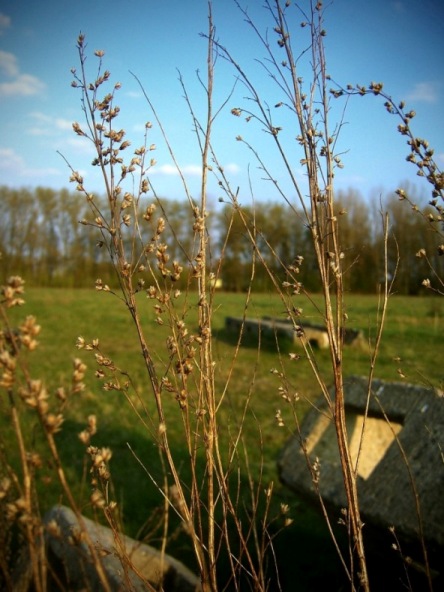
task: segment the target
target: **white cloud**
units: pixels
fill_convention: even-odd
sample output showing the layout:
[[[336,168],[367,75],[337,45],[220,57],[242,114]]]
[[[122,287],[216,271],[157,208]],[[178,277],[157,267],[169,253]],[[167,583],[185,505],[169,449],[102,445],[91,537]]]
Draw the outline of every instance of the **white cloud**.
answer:
[[[94,153],[94,148],[92,143],[84,137],[79,137],[74,135],[67,138],[64,142],[64,146],[68,146],[76,151],[81,153],[90,158]]]
[[[7,76],[11,77],[15,77],[19,75],[19,71],[18,62],[16,56],[12,53],[0,50],[0,71]]]
[[[0,148],[0,168],[4,170],[11,170],[16,171],[22,169],[24,166],[24,159],[11,148]]]
[[[8,16],[2,13],[0,13],[0,35],[2,35],[4,31],[10,27],[11,25],[11,18]]]
[[[27,129],[27,131],[30,135],[39,136],[47,136],[54,135],[55,132],[60,131],[64,132],[67,131],[72,131],[72,121],[67,119],[52,117],[40,112],[32,112],[28,115],[33,119],[35,125]]]
[[[41,167],[27,166],[26,162],[22,155],[11,148],[0,148],[0,171],[3,183],[12,187],[18,186],[22,183],[30,181],[34,184],[46,184],[52,178],[60,179],[63,177],[68,178],[69,169],[64,169],[63,164],[59,168],[52,166]]]
[[[51,177],[57,176],[58,177],[62,175],[62,170],[52,167],[35,168],[31,167],[27,167],[24,158],[14,150],[10,148],[0,148],[0,170],[5,179],[13,184],[20,180],[20,178],[31,178],[37,181]]]
[[[161,165],[157,165],[150,170],[150,174],[158,174],[170,176],[178,176],[179,172],[175,166],[171,164],[165,164]],[[193,164],[189,164],[181,167],[180,168],[181,173],[185,176],[189,176],[198,177],[202,175],[202,169],[201,165]],[[241,170],[238,164],[233,163],[229,163],[223,167],[225,172],[229,174],[238,174]]]
[[[9,96],[30,96],[39,94],[45,90],[46,85],[36,77],[26,74],[19,74],[15,80],[11,82],[4,82],[0,83],[0,96],[6,97]]]
[[[175,166],[169,164],[166,164],[162,165],[153,167],[150,171],[150,174],[161,174],[171,176],[178,175],[178,172]]]
[[[72,125],[73,121],[61,118],[56,118],[54,121],[55,125],[58,130],[64,131],[68,131],[72,132],[73,130]]]
[[[48,128],[40,127],[28,127],[26,131],[28,135],[35,136],[52,136],[53,134],[52,130]]]
[[[38,122],[47,123],[51,120],[51,117],[41,112],[35,111],[31,111],[28,115],[36,121]]]
[[[25,159],[12,148],[0,148],[0,170],[3,181],[6,185],[14,186],[21,183],[25,179],[32,179],[33,182],[41,183],[46,181],[51,177],[59,177],[63,174],[61,170],[54,167],[46,167],[38,168],[26,166]]]
[[[62,171],[60,169],[53,167],[48,167],[44,168],[27,168],[22,171],[22,176],[27,178],[31,178],[35,180],[44,179],[51,177],[59,177],[63,175]]]
[[[179,172],[175,166],[171,164],[165,164],[161,165],[157,165],[150,169],[150,174],[157,174],[169,176],[179,176]],[[197,165],[190,164],[179,168],[184,176],[197,176],[201,175],[201,166]]]
[[[226,173],[233,174],[235,175],[241,172],[241,167],[235,163],[229,163],[223,167]]]
[[[411,92],[406,96],[407,100],[412,101],[431,103],[437,102],[438,98],[438,94],[437,87],[436,83],[430,82],[421,82],[416,84]]]
[[[45,83],[36,77],[30,74],[20,72],[18,61],[15,55],[9,52],[0,51],[0,72],[5,76],[13,80],[4,81],[0,82],[0,96],[6,97],[15,96],[30,96],[38,94],[44,91],[46,87]]]
[[[137,132],[145,132],[146,128],[146,125],[144,124],[139,124],[139,123],[132,126],[132,131]]]
[[[195,165],[191,164],[189,165],[185,165],[185,166],[181,168],[183,174],[187,176],[194,176],[198,177],[202,175],[202,167],[199,165]]]
[[[143,96],[143,94],[141,92],[135,91],[127,91],[123,94],[126,94],[124,95],[130,98],[137,99],[144,97]]]

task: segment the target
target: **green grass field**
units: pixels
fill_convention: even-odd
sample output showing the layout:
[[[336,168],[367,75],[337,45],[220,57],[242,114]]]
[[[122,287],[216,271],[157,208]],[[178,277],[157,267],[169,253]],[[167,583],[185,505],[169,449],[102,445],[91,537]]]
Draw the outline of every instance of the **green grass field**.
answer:
[[[98,337],[103,351],[121,369],[131,375],[135,386],[133,403],[141,412],[146,423],[155,429],[155,410],[142,359],[130,317],[122,304],[109,294],[93,290],[29,289],[24,307],[10,311],[13,321],[33,313],[42,327],[38,349],[28,357],[33,378],[43,378],[50,393],[60,386],[69,384],[73,358],[81,357],[88,366],[87,390],[70,403],[66,410],[64,428],[57,438],[69,477],[79,498],[87,505],[90,491],[84,448],[77,437],[90,413],[97,414],[98,430],[93,443],[99,446],[109,446],[113,452],[111,467],[116,499],[120,503],[127,533],[134,537],[148,520],[154,518],[161,499],[146,472],[130,451],[129,446],[154,478],[161,478],[158,452],[148,430],[138,419],[121,393],[104,391],[101,383],[94,376],[94,357],[75,348],[76,338],[81,335],[88,341]],[[290,504],[294,524],[281,538],[284,547],[293,535],[292,549],[299,549],[299,559],[293,558],[286,577],[291,578],[293,571],[299,575],[301,591],[305,589],[300,571],[325,537],[325,526],[317,514],[279,485],[276,469],[276,458],[282,446],[294,429],[290,412],[278,391],[280,384],[271,369],[284,368],[291,390],[300,394],[299,408],[302,416],[309,400],[316,399],[319,391],[306,360],[291,361],[288,353],[298,351],[298,346],[285,342],[276,343],[264,341],[260,345],[253,339],[243,345],[235,362],[221,413],[222,441],[238,425],[247,396],[251,392],[251,404],[245,423],[243,436],[253,477],[258,480],[262,469],[263,488],[272,480],[275,484],[276,509],[282,500]],[[438,361],[442,324],[442,306],[439,299],[395,296],[390,301],[386,325],[375,376],[389,380],[404,380],[442,387],[444,372]],[[245,305],[245,295],[218,293],[215,298],[213,335],[217,385],[222,394],[233,359],[236,337],[225,332],[225,316],[242,316]],[[378,304],[377,296],[355,296],[346,301],[350,327],[361,329],[371,344],[375,334]],[[152,301],[140,295],[141,313],[152,353],[162,361],[165,357],[165,340],[169,330],[156,324]],[[173,450],[186,480],[187,462],[182,437],[180,411],[174,397],[164,402],[172,421],[169,429]],[[283,305],[274,295],[255,295],[247,308],[247,317],[283,316]],[[369,373],[370,347],[346,346],[345,367],[347,375]],[[61,499],[58,484],[50,482],[51,468],[48,464],[41,469],[46,484],[42,504],[42,511]],[[315,354],[320,373],[330,382],[329,352],[318,350]],[[304,309],[304,318],[313,322],[321,322],[316,308],[301,301],[294,304]],[[329,547],[331,554],[325,553],[325,578],[336,577],[334,551]],[[8,448],[9,431],[6,400],[1,400],[3,438]],[[196,329],[195,307],[192,293],[189,297],[189,331]],[[33,421],[28,419],[28,438],[37,448],[41,446]],[[188,553],[185,539],[179,537],[177,544],[182,557]],[[279,428],[275,418],[276,409],[281,409],[285,425]],[[306,589],[314,585],[311,578]]]
[[[130,371],[143,389],[144,378],[134,331],[127,310],[112,295],[88,290],[43,289],[27,290],[25,306],[12,311],[13,317],[18,319],[28,314],[34,314],[42,326],[39,349],[32,355],[32,365],[51,385],[67,378],[70,373],[70,359],[80,356],[75,347],[76,338],[81,335],[88,339],[99,338],[104,350],[121,368]],[[397,369],[401,367],[408,380],[414,382],[434,381],[440,383],[444,378],[437,361],[444,304],[436,297],[408,297],[393,295],[390,300],[383,340],[376,375],[389,380],[399,379]],[[234,340],[224,332],[225,316],[242,316],[244,309],[245,295],[220,293],[215,297],[214,316],[215,356],[223,374],[226,362],[232,358]],[[351,296],[347,302],[348,326],[363,330],[367,338],[373,339],[375,335],[378,303],[377,296]],[[283,304],[273,295],[260,294],[253,297],[247,311],[247,317],[258,318],[266,315],[283,317]],[[152,302],[141,296],[142,315],[154,351],[162,352],[167,330],[155,324]],[[276,346],[265,343],[260,352],[261,381],[260,391],[267,395],[265,403],[270,401],[274,380],[265,378],[269,369],[276,366]],[[345,360],[348,374],[367,372],[369,353],[361,348],[348,347],[346,351]],[[234,372],[232,390],[241,396],[246,375],[245,363],[253,364],[258,358],[257,347],[250,343],[243,349],[241,363],[243,372]],[[310,395],[317,395],[310,372],[298,368],[297,374],[300,391],[304,390]],[[320,314],[301,300],[297,303],[304,309],[303,319],[312,322],[321,322]],[[320,351],[318,357],[320,368],[328,372],[328,353]],[[284,353],[296,348],[283,343]],[[193,328],[193,309],[190,313],[190,328]]]

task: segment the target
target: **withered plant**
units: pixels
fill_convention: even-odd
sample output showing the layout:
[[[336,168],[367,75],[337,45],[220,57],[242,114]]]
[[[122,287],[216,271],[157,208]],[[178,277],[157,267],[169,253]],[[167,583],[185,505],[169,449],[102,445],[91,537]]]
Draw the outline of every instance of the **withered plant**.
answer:
[[[220,185],[225,192],[227,201],[241,219],[262,264],[266,267],[284,306],[286,319],[290,320],[303,348],[305,356],[295,353],[289,355],[295,364],[303,357],[309,361],[334,423],[347,503],[341,521],[346,527],[349,538],[349,556],[342,556],[319,487],[322,470],[320,460],[311,458],[301,437],[301,445],[328,525],[352,589],[370,590],[370,584],[358,488],[358,470],[360,451],[356,461],[352,459],[347,429],[344,384],[344,337],[349,326],[344,278],[353,271],[354,262],[347,254],[348,246],[341,232],[340,218],[348,215],[335,198],[335,178],[342,166],[339,138],[345,117],[346,103],[339,111],[332,106],[336,98],[370,94],[384,97],[386,110],[400,118],[398,132],[407,137],[409,148],[407,160],[418,167],[418,176],[425,177],[432,186],[432,198],[429,203],[436,212],[424,214],[402,188],[396,191],[400,199],[409,201],[413,211],[423,215],[435,233],[442,237],[444,179],[426,139],[416,138],[410,126],[415,112],[406,110],[403,102],[398,104],[384,92],[382,83],[372,83],[367,87],[349,85],[344,90],[333,83],[328,73],[324,48],[324,7],[322,1],[312,1],[307,4],[276,1],[265,3],[274,33],[260,31],[246,9],[236,2],[245,20],[261,43],[266,57],[259,62],[274,91],[272,100],[259,92],[250,71],[237,61],[234,51],[217,43],[219,54],[232,65],[238,79],[248,94],[243,104],[231,108],[232,115],[244,121],[237,139],[250,151],[263,175],[287,204],[294,209],[295,225],[302,223],[311,235],[317,271],[322,284],[323,304],[317,311],[328,335],[330,355],[330,367],[319,367],[315,352],[306,336],[301,320],[303,299],[311,297],[297,277],[305,259],[300,255],[290,262],[281,259],[256,223],[255,218],[244,211],[224,172],[220,168]],[[391,221],[381,205],[381,223],[384,236],[382,258],[385,263],[384,276],[377,298],[376,333],[370,348],[366,410],[373,394],[372,387],[389,301],[397,269],[389,273],[387,252]],[[255,123],[266,133],[279,154],[293,194],[297,196],[296,203],[267,162],[266,153],[249,141],[247,122],[250,126]],[[285,366],[274,371],[281,381],[280,394],[293,410],[297,432],[301,433],[294,387],[287,379]],[[416,256],[427,260],[434,281],[425,278],[422,285],[442,294],[442,279],[427,257],[426,249],[421,249]],[[422,534],[421,508],[417,499],[418,529],[421,540],[427,584],[432,590],[432,581],[426,546]],[[282,273],[287,277],[283,282],[261,254],[259,243],[273,253]],[[307,38],[295,33],[295,8],[299,15],[301,28],[308,31]],[[300,152],[288,147],[288,133],[296,137]],[[282,413],[279,409],[275,415],[279,425],[283,425]],[[361,452],[365,426],[365,418],[358,447]],[[305,180],[295,173],[299,166],[303,167]],[[415,485],[412,481],[412,494],[417,500]],[[444,252],[441,244],[437,252]]]
[[[93,232],[98,248],[106,251],[114,270],[115,284],[97,278],[95,289],[116,306],[124,306],[135,330],[147,381],[140,390],[126,371],[101,348],[100,335],[78,336],[77,348],[91,355],[96,366],[95,376],[105,391],[115,391],[125,398],[159,451],[164,472],[160,480],[134,452],[131,460],[142,464],[163,505],[163,552],[167,551],[171,515],[190,539],[203,590],[240,589],[247,582],[252,590],[269,590],[271,581],[265,566],[268,559],[278,568],[270,528],[273,485],[253,478],[243,432],[254,390],[254,375],[239,418],[230,428],[228,442],[222,412],[227,401],[242,337],[242,330],[222,389],[216,387],[216,365],[212,334],[216,284],[221,272],[232,226],[239,220],[252,246],[251,272],[244,313],[245,318],[259,264],[265,267],[301,346],[285,359],[278,347],[276,368],[271,370],[278,380],[277,392],[286,410],[270,409],[279,428],[290,416],[299,435],[301,418],[298,402],[302,396],[288,378],[286,366],[307,360],[334,425],[347,504],[341,515],[349,541],[348,553],[343,554],[321,493],[322,463],[310,456],[303,438],[300,443],[332,538],[352,590],[371,590],[358,489],[358,461],[352,460],[347,429],[344,384],[344,337],[348,328],[345,275],[353,272],[339,222],[348,213],[337,205],[334,179],[343,165],[338,147],[344,112],[332,121],[334,99],[370,94],[384,96],[387,110],[401,118],[398,130],[409,139],[409,159],[433,186],[430,204],[436,212],[427,217],[435,232],[442,233],[443,178],[426,141],[415,137],[409,126],[414,113],[384,94],[381,83],[343,88],[333,83],[327,73],[324,43],[325,32],[322,1],[304,4],[264,0],[274,33],[264,34],[237,1],[241,15],[261,43],[266,57],[260,64],[274,91],[273,108],[258,91],[251,75],[231,50],[216,40],[210,1],[206,78],[198,80],[204,91],[206,114],[202,122],[181,80],[201,157],[200,199],[193,198],[154,106],[145,93],[154,121],[146,123],[143,144],[134,148],[119,125],[119,83],[112,84],[110,72],[104,69],[104,50],[94,51],[98,66],[91,80],[87,62],[87,47],[83,33],[77,39],[80,67],[72,70],[72,86],[80,92],[84,121],[73,123],[73,131],[94,148],[93,166],[100,170],[106,199],[90,193],[82,175],[68,162],[76,191],[85,199],[90,213],[80,222]],[[53,435],[62,428],[64,406],[68,398],[83,389],[84,364],[76,360],[71,391],[57,390],[58,408],[51,403],[42,381],[32,379],[22,359],[22,349],[34,349],[39,328],[31,316],[15,331],[8,319],[5,309],[21,303],[22,280],[12,276],[2,290],[1,312],[4,328],[0,336],[1,385],[8,396],[11,419],[19,450],[22,474],[18,476],[10,469],[0,476],[0,500],[6,500],[7,515],[0,518],[8,526],[17,521],[29,553],[30,575],[36,590],[45,590],[47,565],[44,559],[43,529],[32,471],[40,459],[27,444],[17,406],[19,402],[36,412],[65,497],[82,526],[82,514],[67,481]],[[313,299],[298,278],[305,259],[301,254],[289,262],[277,253],[272,242],[263,235],[253,210],[240,206],[249,188],[234,189],[218,157],[212,124],[228,111],[240,121],[237,139],[257,161],[261,172],[294,213],[294,224],[303,226],[310,235],[316,269],[322,285],[322,304],[316,310],[329,338],[329,365],[320,366],[317,354],[304,332],[303,301]],[[90,416],[80,438],[90,459],[93,488],[90,503],[111,525],[123,567],[132,564],[122,544],[118,505],[111,495],[109,465],[111,450],[91,444],[96,430],[96,417]],[[191,220],[187,245],[176,236],[169,223],[167,207],[151,182],[151,173],[156,166],[154,131],[163,139],[181,177]],[[367,403],[368,407],[393,281],[387,270],[389,221],[381,206],[385,271],[377,299],[376,333],[370,345]],[[216,259],[208,215],[208,175],[215,176],[233,215]],[[229,62],[247,99],[232,107],[230,91],[221,106],[214,106],[215,58]],[[248,141],[247,124],[260,126],[279,154],[293,194],[286,192],[257,146]],[[167,334],[164,341],[144,327],[143,317],[147,299],[155,314],[156,325]],[[92,541],[87,542],[104,590],[110,589],[99,556]],[[432,280],[425,278],[424,285],[442,295],[444,282],[431,266]],[[169,439],[180,428],[185,454],[176,455]],[[0,555],[6,588],[13,589],[14,579],[8,570],[6,558]],[[307,37],[291,36],[297,14]],[[221,581],[220,560],[228,562],[229,575]],[[283,527],[291,522],[285,503],[281,508]],[[430,589],[432,584],[425,545],[424,563]],[[402,188],[397,195],[418,210]],[[171,258],[172,241],[177,243],[179,256]],[[263,250],[271,252],[276,263],[272,268]],[[296,137],[296,144],[288,148],[288,133]],[[304,182],[295,172],[301,166],[305,172]],[[243,498],[245,483],[249,494],[248,504]],[[417,257],[429,259],[422,248]]]
[[[0,555],[0,583],[5,590],[28,590],[31,585],[39,592],[48,589],[48,572],[57,582],[57,576],[52,571],[46,560],[45,530],[56,536],[62,536],[56,525],[43,522],[37,475],[43,464],[49,461],[60,484],[63,497],[74,511],[85,542],[88,548],[103,590],[110,589],[98,550],[85,529],[79,502],[75,499],[68,481],[55,438],[56,434],[61,431],[64,420],[63,412],[68,400],[82,392],[85,387],[83,381],[86,367],[80,359],[75,358],[70,388],[59,387],[52,396],[41,379],[34,378],[30,370],[27,355],[38,347],[37,337],[41,329],[34,316],[29,315],[17,326],[13,325],[8,314],[10,309],[24,304],[24,281],[18,276],[11,276],[1,288],[0,312],[2,327],[0,334],[0,362],[1,374],[0,385],[7,398],[5,402],[17,448],[20,469],[18,471],[13,458],[14,452],[1,441],[0,488],[2,539]],[[37,448],[35,430],[29,422],[29,413],[33,414],[45,444],[45,453]],[[93,431],[94,420],[90,418],[89,433]]]
[[[220,445],[223,428],[218,417],[228,389],[229,379],[221,393],[215,387],[215,360],[212,348],[212,322],[213,298],[220,264],[213,262],[207,210],[207,179],[215,160],[211,137],[213,123],[220,110],[213,107],[214,63],[216,52],[210,3],[206,81],[200,80],[204,89],[207,108],[205,122],[200,122],[189,102],[202,164],[200,200],[193,198],[179,167],[185,194],[192,214],[191,247],[180,244],[183,254],[182,260],[170,259],[167,235],[169,229],[168,214],[150,179],[156,147],[150,140],[151,129],[157,125],[174,160],[174,153],[150,99],[146,96],[156,123],[146,122],[144,144],[134,149],[117,123],[119,114],[118,98],[119,84],[113,85],[110,91],[104,90],[110,83],[110,73],[102,68],[103,51],[96,51],[98,70],[94,81],[89,81],[86,66],[86,44],[83,34],[78,37],[80,68],[72,70],[74,78],[72,86],[80,90],[85,122],[73,124],[74,133],[92,143],[96,153],[93,163],[101,171],[107,198],[105,207],[87,188],[81,175],[72,168],[71,180],[90,206],[91,216],[81,221],[100,233],[99,247],[107,249],[120,290],[115,290],[98,278],[96,290],[107,294],[126,307],[138,337],[149,386],[149,396],[154,398],[157,418],[150,417],[147,402],[136,391],[129,376],[100,349],[99,339],[78,338],[77,348],[93,352],[97,366],[96,377],[103,382],[103,389],[122,392],[157,443],[165,468],[164,482],[159,482],[146,466],[144,468],[164,499],[166,514],[173,512],[192,542],[203,590],[219,590],[218,567],[221,554],[229,561],[230,573],[227,584],[237,589],[246,576],[255,590],[266,590],[269,579],[264,568],[266,558],[273,546],[268,530],[272,485],[266,487],[239,473],[239,457],[243,456],[242,431],[251,393],[247,396],[244,413],[234,428],[227,450]],[[158,325],[168,329],[164,352],[156,335],[148,335],[141,320],[145,303],[142,297],[152,302]],[[182,436],[188,462],[189,481],[184,478],[170,445],[169,431],[182,425]],[[243,524],[244,503],[238,491],[244,478],[250,483],[249,521]],[[197,331],[189,321],[190,313],[197,310]],[[166,402],[176,399],[175,412]],[[107,500],[101,495],[105,514],[108,508]],[[259,521],[258,510],[260,504],[264,509]]]

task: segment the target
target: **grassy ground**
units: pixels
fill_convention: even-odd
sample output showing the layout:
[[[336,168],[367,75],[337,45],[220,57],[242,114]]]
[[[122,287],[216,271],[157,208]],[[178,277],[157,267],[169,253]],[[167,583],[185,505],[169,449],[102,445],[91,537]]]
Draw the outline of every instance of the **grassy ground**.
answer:
[[[99,338],[103,351],[121,369],[131,374],[136,388],[134,403],[141,409],[140,399],[145,405],[144,418],[148,425],[155,412],[147,379],[131,321],[124,307],[112,295],[91,290],[32,289],[27,292],[25,308],[11,311],[16,318],[29,314],[35,315],[42,326],[39,349],[30,356],[31,374],[36,378],[44,378],[51,393],[60,385],[69,384],[72,358],[81,357],[88,364],[87,391],[72,402],[67,410],[64,428],[58,438],[69,476],[79,497],[87,503],[90,490],[84,450],[77,437],[90,413],[97,414],[99,431],[93,443],[109,447],[114,451],[111,466],[117,501],[121,504],[127,534],[135,536],[143,525],[155,520],[161,499],[141,465],[130,452],[128,444],[155,479],[161,477],[158,453],[149,434],[120,393],[104,392],[94,375],[94,358],[75,348],[76,338],[81,335],[87,340]],[[277,367],[284,369],[292,391],[300,393],[301,417],[309,401],[317,397],[319,392],[306,360],[292,361],[288,355],[299,347],[285,342],[280,342],[278,354],[276,343],[263,341],[260,347],[255,339],[244,343],[235,362],[222,413],[222,432],[227,434],[236,429],[247,397],[251,392],[251,405],[245,425],[244,440],[254,478],[259,480],[261,467],[264,488],[273,480],[276,491],[276,509],[282,500],[290,504],[294,524],[278,542],[287,552],[291,540],[292,555],[283,573],[283,580],[298,577],[299,589],[321,589],[323,581],[331,583],[335,579],[340,587],[332,545],[325,541],[325,525],[315,512],[279,486],[276,471],[276,456],[294,428],[290,413],[278,390],[280,383],[270,370]],[[375,375],[380,378],[433,384],[441,388],[444,378],[442,367],[437,363],[442,327],[442,306],[438,299],[392,296],[385,332]],[[225,317],[243,315],[245,295],[218,293],[215,298],[214,315],[214,346],[218,388],[222,394],[232,362],[236,339],[224,329]],[[378,300],[371,296],[356,296],[349,299],[347,306],[350,326],[362,330],[370,344],[375,336]],[[151,349],[160,358],[164,357],[167,328],[156,325],[152,302],[141,296],[142,315]],[[276,297],[269,295],[256,295],[247,310],[247,317],[281,316],[284,308]],[[345,367],[347,374],[366,374],[369,366],[369,346],[346,347]],[[166,401],[167,410],[178,427],[177,433],[170,429],[173,449],[178,459],[184,454],[179,410],[176,401]],[[50,466],[42,468],[43,477],[47,474],[42,510],[58,501],[60,493],[57,484],[49,485]],[[330,381],[329,354],[325,351],[316,351],[316,360],[321,373]],[[319,323],[320,317],[314,306],[296,302],[304,311],[304,319]],[[319,554],[320,540],[323,545],[321,570],[306,569]],[[187,541],[179,536],[175,543],[182,557],[187,556]],[[9,428],[5,423],[6,403],[1,403],[3,438],[8,439]],[[278,428],[275,417],[276,409],[281,409],[285,425]],[[31,419],[28,436],[40,446]],[[196,329],[193,308],[190,313],[190,330]],[[186,459],[183,455],[183,476],[187,476]]]

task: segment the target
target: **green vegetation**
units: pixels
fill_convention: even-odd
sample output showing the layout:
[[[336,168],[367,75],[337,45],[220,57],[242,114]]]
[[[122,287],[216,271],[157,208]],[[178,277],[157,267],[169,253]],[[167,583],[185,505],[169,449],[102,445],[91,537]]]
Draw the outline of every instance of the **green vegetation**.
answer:
[[[104,445],[111,445],[101,431],[123,446],[130,431],[134,430],[134,437],[144,433],[145,427],[135,420],[133,411],[124,402],[122,393],[103,391],[103,382],[94,377],[95,365],[93,356],[75,348],[76,340],[80,335],[89,341],[99,337],[101,350],[124,372],[131,376],[136,392],[152,414],[153,406],[143,363],[138,351],[137,337],[122,305],[110,293],[96,293],[93,289],[28,289],[25,308],[12,309],[11,316],[18,318],[32,312],[42,326],[38,347],[30,358],[30,372],[44,379],[50,393],[63,384],[69,384],[72,371],[70,360],[79,356],[88,367],[86,392],[71,401],[68,416],[80,431],[89,413],[96,413],[98,420],[98,436]],[[259,350],[257,339],[244,339],[230,383],[224,421],[236,422],[254,378],[251,408],[253,414],[245,426],[244,437],[247,442],[257,442],[259,425],[267,450],[265,481],[276,481],[275,456],[293,428],[289,414],[284,429],[277,430],[274,410],[281,408],[285,418],[285,404],[279,394],[280,381],[270,371],[282,364],[292,388],[301,394],[300,409],[306,410],[305,396],[311,401],[321,395],[306,360],[292,361],[288,353],[298,352],[304,355],[300,347],[284,340],[279,341],[280,356],[275,342],[262,340]],[[389,303],[389,313],[377,365],[377,374],[379,378],[430,384],[443,389],[444,379],[441,366],[435,361],[442,330],[442,301],[432,296],[410,297],[393,295]],[[225,384],[236,344],[236,336],[227,332],[224,325],[226,316],[243,316],[245,295],[220,292],[215,294],[215,306],[213,330],[217,385],[220,391]],[[348,299],[349,327],[361,329],[371,342],[375,334],[376,299],[372,296],[358,295]],[[284,317],[281,301],[274,294],[256,294],[245,312],[248,318],[260,318],[267,315]],[[152,302],[140,294],[145,330],[159,344],[156,353],[160,358],[165,355],[163,345],[169,330],[156,324]],[[369,348],[360,346],[347,346],[346,375],[363,374],[368,370]],[[328,368],[329,351],[316,351],[318,366]],[[319,314],[313,309],[303,308],[304,320],[320,322]],[[252,445],[249,450],[255,462],[260,461],[258,446]],[[171,435],[176,445],[180,447],[181,429]],[[112,462],[114,478],[120,480],[120,468]],[[177,405],[172,395],[169,405],[172,411]],[[139,518],[136,512],[131,524],[137,525]],[[66,437],[63,431],[59,437],[62,442]],[[418,343],[422,353],[418,356]]]
[[[137,365],[138,350],[137,339],[124,306],[110,293],[97,293],[93,288],[75,290],[26,287],[26,307],[11,310],[11,316],[18,318],[25,314],[34,314],[42,326],[39,346],[30,359],[34,368],[43,374],[51,387],[55,387],[61,379],[69,381],[71,370],[68,360],[80,355],[92,370],[92,360],[86,353],[77,351],[74,344],[80,335],[89,340],[100,338],[101,346],[120,368],[129,372],[140,387],[146,380],[141,365]],[[441,368],[436,362],[436,352],[441,338],[444,304],[440,298],[432,296],[408,297],[395,294],[389,300],[389,311],[378,363],[378,376],[390,380],[399,379],[397,369],[401,368],[408,381],[415,382],[429,380],[438,388],[444,379]],[[214,335],[216,359],[218,364],[230,363],[235,338],[225,332],[225,316],[243,316],[245,307],[246,295],[218,291],[215,296]],[[347,313],[349,327],[363,330],[367,337],[374,338],[374,321],[377,311],[377,297],[370,295],[349,296]],[[276,365],[276,344],[268,343],[258,352],[253,342],[241,349],[241,353],[250,368],[260,354],[262,359],[261,370],[267,378],[263,392],[275,390],[275,381],[267,372]],[[282,302],[275,294],[261,294],[254,295],[245,313],[249,318],[260,318],[267,315],[285,318]],[[159,356],[164,353],[161,345],[167,334],[167,328],[156,325],[153,304],[141,293],[140,300],[148,333],[159,335]],[[348,349],[348,354],[354,356],[346,374],[359,374],[367,370],[368,352],[353,347]],[[300,390],[315,395],[319,394],[309,371],[299,368],[292,373],[301,383]],[[322,320],[316,309],[305,300],[302,319],[319,324]],[[293,351],[299,347],[281,341],[284,352]],[[244,386],[235,382],[232,392],[241,392]],[[319,351],[321,362],[328,359],[328,352]],[[417,343],[421,343],[421,357],[417,353]],[[94,388],[94,380],[89,385],[96,393],[102,390]],[[237,373],[232,380],[244,378]],[[223,367],[219,370],[222,376],[227,369]],[[313,301],[319,303],[320,297],[315,297]],[[116,340],[116,334],[124,337]]]
[[[154,431],[154,407],[133,327],[128,321],[125,309],[110,293],[98,293],[93,289],[55,289],[30,287],[25,294],[25,306],[10,310],[11,321],[18,320],[32,312],[42,326],[38,347],[30,357],[30,373],[44,380],[53,399],[56,388],[70,383],[72,371],[70,360],[80,356],[88,366],[85,391],[71,398],[65,413],[65,423],[57,440],[70,482],[85,510],[91,491],[88,479],[88,459],[78,434],[85,428],[88,416],[95,413],[99,430],[92,440],[93,445],[110,447],[113,453],[110,465],[115,498],[119,503],[126,533],[158,545],[162,499],[147,473],[157,480],[162,480],[162,469],[158,451],[145,426]],[[300,590],[317,589],[334,581],[340,585],[342,578],[324,522],[317,509],[309,507],[279,484],[276,466],[277,455],[294,428],[291,412],[279,392],[280,382],[271,370],[282,363],[292,388],[302,394],[298,406],[302,418],[309,400],[316,400],[320,394],[306,360],[291,361],[288,353],[304,351],[298,346],[286,341],[259,341],[245,338],[239,352],[221,418],[222,429],[235,430],[251,385],[253,389],[249,412],[243,428],[243,440],[248,454],[252,479],[263,483],[263,488],[274,482],[273,513],[279,514],[280,503],[289,504],[293,524],[276,539],[276,547],[281,554],[281,581],[285,584],[297,576]],[[442,331],[442,303],[435,297],[409,297],[393,295],[389,304],[390,311],[377,367],[377,376],[385,379],[432,383],[442,388],[444,377],[435,357]],[[223,389],[234,354],[237,337],[225,330],[225,317],[244,315],[246,295],[219,292],[215,294],[214,343],[218,389]],[[93,357],[75,347],[79,335],[90,341],[98,336],[103,352],[134,381],[135,391],[131,397],[142,416],[139,422],[121,393],[104,391],[102,382],[94,376],[95,366]],[[373,339],[376,299],[372,296],[359,295],[351,298],[348,302],[350,326],[363,330],[366,338]],[[58,482],[54,481],[51,466],[45,464],[37,473],[42,492],[40,509],[42,513],[58,501],[66,502]],[[282,303],[274,294],[256,294],[245,311],[247,317],[282,316]],[[164,355],[163,342],[169,331],[155,322],[155,313],[151,300],[145,299],[140,302],[146,331],[159,342],[158,356]],[[346,375],[365,373],[368,366],[369,348],[361,346],[348,346]],[[177,430],[170,428],[171,445],[179,462],[183,445],[177,403],[173,397],[166,404],[169,413],[177,414]],[[178,529],[171,543],[171,549],[192,565],[194,561],[186,536]],[[2,399],[1,430],[3,448],[12,449],[14,434],[6,423],[7,409]],[[28,436],[37,450],[43,450],[43,443],[34,441],[39,437],[34,415],[28,414]],[[316,351],[318,365],[328,368],[330,353],[326,351]],[[322,544],[325,564],[321,574],[316,567],[316,556]],[[320,322],[314,307],[304,310],[304,318],[312,322]],[[282,410],[283,427],[278,427],[274,411]],[[243,503],[248,503],[250,494],[245,483],[242,488]],[[182,462],[183,479],[188,480],[185,456]],[[223,446],[229,446],[229,439],[222,434]],[[421,357],[417,356],[417,343],[421,343]],[[291,555],[285,559],[290,547]]]

